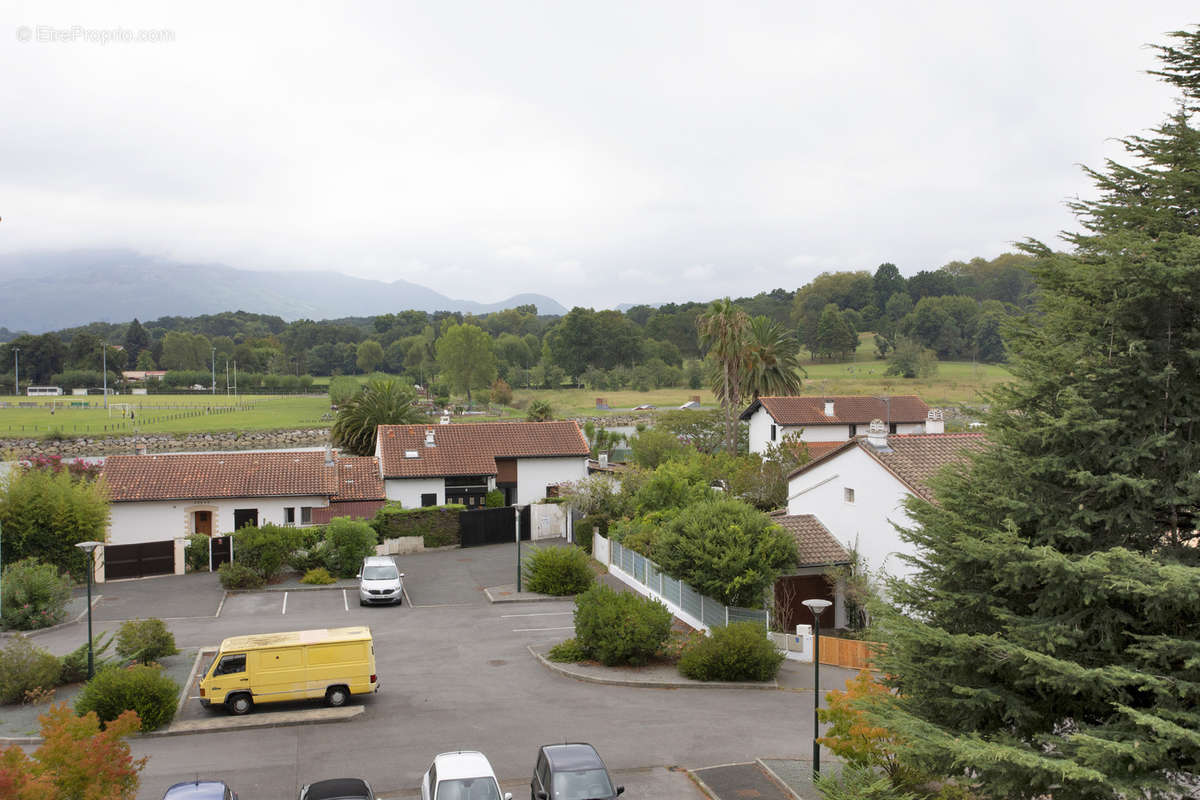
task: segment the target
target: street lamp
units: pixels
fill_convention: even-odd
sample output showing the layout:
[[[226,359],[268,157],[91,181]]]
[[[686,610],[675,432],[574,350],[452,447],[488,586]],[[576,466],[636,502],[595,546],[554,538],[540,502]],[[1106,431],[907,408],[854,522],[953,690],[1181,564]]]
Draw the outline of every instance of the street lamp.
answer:
[[[813,656],[814,672],[814,719],[813,742],[813,775],[820,775],[820,750],[818,741],[819,729],[819,710],[820,704],[819,671],[820,664],[819,657],[820,623],[820,615],[833,604],[829,601],[822,599],[810,599],[802,602],[812,612],[814,620],[814,652]]]
[[[94,675],[94,658],[92,628],[92,604],[91,593],[92,575],[94,568],[94,552],[97,547],[103,546],[104,542],[86,541],[75,545],[88,554],[87,575],[87,606],[88,628],[88,677],[89,681]]]

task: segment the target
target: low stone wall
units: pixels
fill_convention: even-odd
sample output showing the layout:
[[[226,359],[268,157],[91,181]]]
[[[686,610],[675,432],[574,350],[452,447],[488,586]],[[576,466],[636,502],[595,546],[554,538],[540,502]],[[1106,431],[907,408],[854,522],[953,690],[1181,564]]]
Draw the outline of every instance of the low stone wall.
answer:
[[[134,454],[137,447],[145,446],[147,453],[160,453],[194,451],[284,449],[321,446],[330,442],[329,429],[255,432],[197,433],[181,435],[159,434],[129,435],[125,436],[64,438],[60,440],[39,438],[16,438],[0,439],[0,455],[12,454],[22,459],[37,454],[55,454],[67,457],[74,457]]]

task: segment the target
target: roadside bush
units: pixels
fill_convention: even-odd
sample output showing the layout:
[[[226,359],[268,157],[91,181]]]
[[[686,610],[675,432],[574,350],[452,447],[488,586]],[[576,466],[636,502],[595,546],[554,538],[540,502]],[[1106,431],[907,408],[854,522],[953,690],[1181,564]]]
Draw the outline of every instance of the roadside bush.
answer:
[[[525,589],[532,592],[558,596],[576,594],[586,591],[594,579],[586,553],[580,548],[573,546],[535,548],[526,558],[522,567],[525,579]]]
[[[54,565],[40,563],[36,558],[27,558],[4,567],[2,585],[3,621],[7,627],[19,630],[32,630],[52,626],[65,620],[66,607],[71,595],[71,583]]]
[[[553,646],[547,654],[547,658],[552,661],[574,663],[587,660],[587,654],[576,638],[570,638]]]
[[[59,684],[67,684],[81,682],[87,679],[88,668],[88,643],[84,642],[72,652],[62,657]],[[111,634],[102,633],[93,641],[93,664],[97,671],[109,665],[112,661],[106,654],[113,642]]]
[[[48,690],[58,685],[61,668],[59,659],[48,652],[37,647],[27,638],[19,634],[11,638],[0,654],[0,705],[22,702],[27,691]]]
[[[672,620],[671,612],[659,602],[630,593],[616,592],[604,584],[594,583],[587,591],[577,596],[574,617],[577,641],[589,658],[599,660],[607,666],[626,664],[643,665],[658,652],[669,636]]]
[[[587,554],[591,555],[593,551],[593,545],[594,529],[599,526],[595,520],[585,518],[574,526],[574,539],[577,546]]]
[[[137,619],[124,621],[118,630],[117,637],[117,653],[127,659],[135,660],[143,664],[154,662],[165,656],[177,654],[179,652],[172,634],[161,619],[150,618],[141,620]]]
[[[268,524],[257,527],[245,527],[235,533],[234,553],[237,560],[267,581],[277,576],[284,566],[301,545],[298,529]]]
[[[136,665],[126,668],[110,667],[99,672],[85,686],[76,699],[75,706],[76,712],[81,715],[94,711],[103,724],[112,721],[128,710],[136,711],[141,720],[141,731],[150,731],[166,725],[174,718],[180,686],[155,666]]]
[[[333,574],[343,577],[354,577],[364,558],[375,553],[377,537],[370,524],[344,517],[340,517],[332,520],[325,528],[325,543],[328,569]]]
[[[335,583],[336,579],[323,567],[318,567],[313,569],[308,570],[301,579],[301,583],[312,585],[325,585]]]
[[[765,681],[773,679],[785,657],[767,637],[763,627],[753,622],[740,622],[713,629],[709,636],[693,640],[683,648],[678,665],[679,672],[690,679],[706,681]]]
[[[219,579],[223,589],[232,590],[257,589],[265,585],[265,580],[254,571],[238,562],[225,562],[218,569]]]
[[[187,571],[192,572],[209,570],[209,559],[210,537],[203,533],[188,535],[185,549],[185,560]]]
[[[503,490],[499,489],[495,489],[486,493],[485,498],[485,507],[492,508],[504,507],[505,503],[505,494]]]

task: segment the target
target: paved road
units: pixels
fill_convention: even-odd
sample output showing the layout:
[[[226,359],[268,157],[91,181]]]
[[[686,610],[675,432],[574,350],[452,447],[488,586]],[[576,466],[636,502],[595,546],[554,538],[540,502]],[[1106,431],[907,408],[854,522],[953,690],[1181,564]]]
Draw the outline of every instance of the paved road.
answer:
[[[146,617],[170,607],[172,629],[181,648],[210,646],[233,634],[368,623],[374,632],[382,692],[362,701],[367,712],[353,722],[136,740],[135,753],[150,756],[138,798],[158,798],[168,784],[198,775],[226,779],[244,800],[278,800],[295,797],[300,784],[343,775],[362,776],[387,797],[413,793],[434,753],[457,749],[480,749],[488,755],[507,789],[522,797],[539,743],[588,740],[597,746],[613,770],[629,776],[627,796],[696,798],[694,786],[677,773],[646,768],[677,766],[691,768],[770,757],[789,758],[805,753],[811,742],[811,693],[794,691],[637,689],[580,683],[548,672],[527,653],[527,644],[563,639],[571,634],[571,602],[490,605],[479,589],[511,582],[516,561],[513,544],[399,557],[412,605],[360,608],[353,593],[330,590],[285,593],[271,592],[231,595],[214,617],[221,593],[210,575],[106,584],[96,616],[118,616],[115,609]],[[75,626],[39,636],[38,644],[63,653],[78,645],[82,631]],[[634,792],[643,782],[649,793]]]

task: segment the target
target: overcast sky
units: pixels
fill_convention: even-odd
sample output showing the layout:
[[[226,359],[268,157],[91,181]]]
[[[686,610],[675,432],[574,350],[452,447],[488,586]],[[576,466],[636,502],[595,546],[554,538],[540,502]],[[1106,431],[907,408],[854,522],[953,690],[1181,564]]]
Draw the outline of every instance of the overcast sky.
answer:
[[[329,269],[367,278],[414,280],[453,297],[491,302],[526,290],[548,294],[569,307],[747,295],[781,286],[793,290],[824,270],[870,269],[891,260],[907,275],[957,259],[996,256],[1027,235],[1048,241],[1073,224],[1063,200],[1092,190],[1078,168],[1120,153],[1112,139],[1156,125],[1173,106],[1170,90],[1143,73],[1156,62],[1146,44],[1199,20],[1195,2],[821,3],[608,2],[468,2],[252,3],[4,3],[0,12],[0,252],[118,245],[181,260],[217,261],[245,269]],[[97,41],[111,28],[160,41]]]

